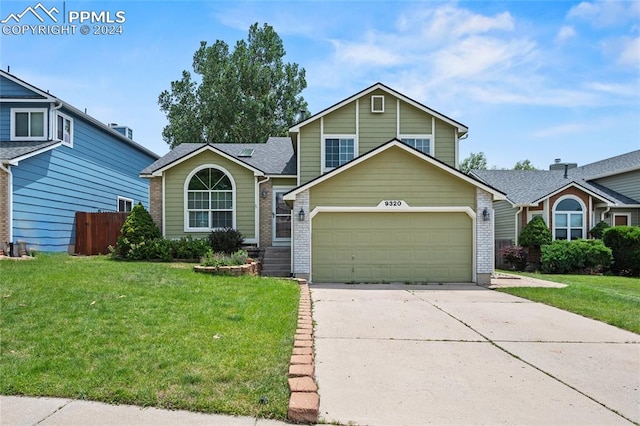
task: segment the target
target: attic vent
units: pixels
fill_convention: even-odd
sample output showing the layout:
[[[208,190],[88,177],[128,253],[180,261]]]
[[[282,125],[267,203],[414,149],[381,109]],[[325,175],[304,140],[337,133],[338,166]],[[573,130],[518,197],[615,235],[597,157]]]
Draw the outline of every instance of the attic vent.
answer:
[[[371,112],[374,113],[383,113],[384,111],[384,96],[380,95],[375,95],[371,96]]]
[[[246,148],[248,149],[242,149],[239,154],[239,157],[252,157],[254,153],[254,149]]]

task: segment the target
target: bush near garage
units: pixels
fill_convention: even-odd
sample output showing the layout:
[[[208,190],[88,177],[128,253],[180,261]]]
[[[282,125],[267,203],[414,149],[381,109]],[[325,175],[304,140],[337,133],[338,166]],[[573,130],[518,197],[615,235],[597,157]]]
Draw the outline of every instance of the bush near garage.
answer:
[[[500,249],[499,254],[504,260],[504,262],[508,265],[510,270],[519,271],[524,271],[527,265],[527,254],[525,250],[522,246],[506,246]]]
[[[612,270],[616,275],[635,276],[640,276],[640,227],[626,226],[617,226],[607,229],[603,234],[603,243],[612,250],[613,260]]]
[[[557,240],[541,247],[541,272],[555,274],[578,273],[600,273],[606,271],[611,265],[613,258],[611,249],[605,246],[601,240],[575,240],[571,241],[563,240]]]

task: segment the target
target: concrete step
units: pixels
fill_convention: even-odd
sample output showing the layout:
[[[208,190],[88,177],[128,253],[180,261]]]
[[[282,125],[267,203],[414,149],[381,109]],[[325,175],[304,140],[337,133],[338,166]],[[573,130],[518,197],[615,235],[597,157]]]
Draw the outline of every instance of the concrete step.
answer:
[[[262,265],[261,275],[265,276],[284,277],[290,276],[291,262],[291,251],[290,247],[269,247],[265,249]]]

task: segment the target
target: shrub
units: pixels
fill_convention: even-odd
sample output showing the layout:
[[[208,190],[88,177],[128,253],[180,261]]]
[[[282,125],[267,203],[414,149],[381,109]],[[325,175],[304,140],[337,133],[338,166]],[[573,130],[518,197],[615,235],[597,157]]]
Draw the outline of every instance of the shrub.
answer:
[[[237,230],[230,228],[224,228],[224,229],[212,231],[209,235],[209,244],[214,252],[221,252],[227,254],[231,254],[236,252],[241,249],[242,245],[244,242],[244,236]]]
[[[536,216],[524,227],[519,236],[518,242],[523,246],[540,246],[551,243],[552,239],[551,233],[541,216]]]
[[[592,238],[598,239],[602,239],[603,234],[606,229],[610,228],[610,227],[606,222],[602,221],[601,221],[592,228],[589,232]]]
[[[612,250],[613,256],[613,262],[612,269],[615,274],[620,275],[640,276],[640,227],[624,226],[618,226],[607,229],[603,234],[603,243]]]
[[[171,250],[173,259],[194,260],[200,260],[210,249],[209,241],[205,238],[195,239],[190,236],[184,237],[177,240],[171,240]]]
[[[511,270],[524,271],[526,267],[527,263],[527,254],[523,247],[519,246],[507,246],[500,249],[499,254],[504,260]]]
[[[139,202],[132,210],[122,227],[117,242],[116,246],[112,253],[113,257],[130,258],[130,252],[135,245],[136,251],[134,258],[149,249],[148,244],[154,240],[161,238],[161,232],[155,224],[148,211]],[[143,242],[142,247],[138,247]]]
[[[244,250],[239,250],[231,254],[227,254],[219,252],[215,253],[213,251],[209,250],[205,255],[203,259],[202,265],[207,266],[213,266],[217,267],[224,266],[228,266],[243,265],[247,263],[248,253]]]
[[[550,244],[542,246],[541,255],[541,268],[544,273],[552,273],[559,274],[589,272],[601,272],[609,267],[612,261],[612,257],[611,250],[605,246],[601,240],[576,240],[572,241],[562,240],[556,240]]]

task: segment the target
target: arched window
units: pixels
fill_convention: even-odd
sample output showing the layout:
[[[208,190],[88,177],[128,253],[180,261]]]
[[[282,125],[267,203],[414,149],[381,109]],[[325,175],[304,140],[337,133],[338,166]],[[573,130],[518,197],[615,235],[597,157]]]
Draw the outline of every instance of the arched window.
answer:
[[[206,166],[196,170],[187,178],[185,202],[186,208],[186,224],[188,230],[208,230],[228,227],[234,228],[234,186],[232,178],[222,169],[216,167]]]
[[[573,197],[561,198],[555,205],[554,210],[554,239],[561,240],[572,240],[585,238],[585,211],[583,204],[577,199]]]

